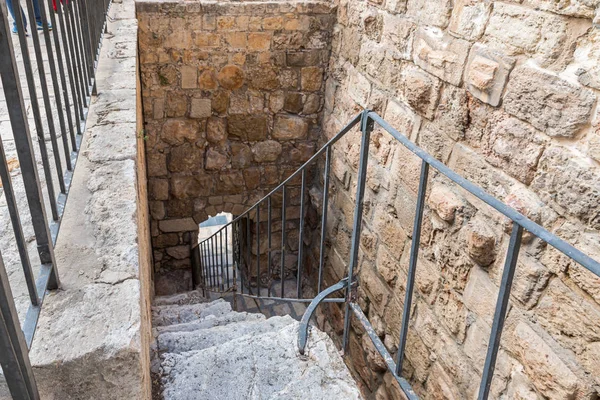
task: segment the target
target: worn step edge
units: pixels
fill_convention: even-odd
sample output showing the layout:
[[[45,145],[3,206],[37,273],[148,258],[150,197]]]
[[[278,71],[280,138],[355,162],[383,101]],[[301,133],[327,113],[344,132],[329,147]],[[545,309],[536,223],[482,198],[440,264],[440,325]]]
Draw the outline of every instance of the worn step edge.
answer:
[[[196,350],[201,350],[220,345],[230,341],[246,336],[256,336],[278,331],[297,321],[287,315],[283,317],[275,317],[264,320],[250,321],[243,321],[222,326],[217,326],[212,328],[193,331],[175,332],[165,332],[157,337],[157,349],[159,353],[174,353],[179,354]]]
[[[196,321],[211,315],[222,315],[233,312],[229,303],[221,299],[212,302],[188,305],[173,305],[153,307],[152,314],[152,318],[153,326],[163,326]]]
[[[218,316],[209,315],[196,321],[169,325],[163,326],[159,326],[153,329],[154,337],[167,332],[176,332],[193,331],[212,328],[212,327],[223,326],[234,323],[246,321],[250,322],[255,321],[266,320],[266,318],[263,314],[242,312],[233,312]]]
[[[195,290],[190,292],[180,293],[168,296],[161,296],[155,297],[153,302],[153,306],[178,305],[186,305],[204,303],[211,301],[203,296],[199,290]]]

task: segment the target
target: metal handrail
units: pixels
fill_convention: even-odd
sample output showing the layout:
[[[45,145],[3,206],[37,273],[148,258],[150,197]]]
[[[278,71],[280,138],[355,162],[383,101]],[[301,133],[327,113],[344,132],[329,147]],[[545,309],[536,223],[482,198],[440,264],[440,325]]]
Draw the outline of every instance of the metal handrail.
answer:
[[[246,241],[249,260],[249,222],[251,211],[256,210],[256,221],[260,221],[260,205],[267,201],[269,209],[268,227],[270,241],[271,225],[271,196],[280,190],[284,193],[282,209],[285,209],[285,196],[286,184],[302,173],[302,197],[305,189],[305,172],[309,165],[325,152],[326,158],[324,173],[324,195],[318,277],[318,294],[311,302],[303,318],[299,332],[299,350],[302,354],[306,345],[308,322],[320,303],[330,301],[345,302],[344,329],[342,347],[345,354],[348,343],[351,316],[357,317],[406,396],[411,399],[418,398],[407,381],[401,375],[405,354],[416,272],[429,169],[431,167],[512,221],[513,225],[504,266],[478,398],[484,400],[488,397],[506,314],[519,253],[523,231],[526,230],[558,250],[596,275],[600,277],[600,263],[529,219],[460,175],[416,145],[389,124],[375,112],[364,110],[329,141],[312,157],[288,178],[242,214],[200,243],[198,247],[206,251],[204,260],[210,259],[209,244],[214,251],[214,238],[231,228],[234,233],[234,244],[241,243],[241,221],[246,221]],[[353,274],[357,263],[361,231],[363,203],[369,154],[370,135],[376,123],[404,146],[421,159],[421,166],[405,296],[401,323],[400,338],[395,362],[377,335],[355,298],[355,289],[359,279]],[[324,242],[331,155],[331,146],[355,126],[360,122],[362,133],[356,197],[348,273],[345,279],[322,291],[321,287],[323,270]],[[326,298],[330,293],[346,289],[344,299],[332,299]],[[282,295],[276,299],[286,301],[306,301],[307,299],[285,298],[282,287]],[[255,298],[262,298],[258,282],[258,295],[248,294],[241,294]],[[241,260],[241,245],[236,251],[234,259]],[[302,267],[300,259],[297,277],[299,283]],[[260,243],[257,243],[257,256],[260,257]],[[239,260],[233,271],[242,268]],[[281,216],[285,226],[285,210]],[[302,246],[302,231],[300,237],[300,249]],[[269,258],[272,244],[269,240]],[[282,240],[282,250],[286,246]],[[286,233],[282,227],[282,236]],[[242,273],[241,282],[245,279]]]

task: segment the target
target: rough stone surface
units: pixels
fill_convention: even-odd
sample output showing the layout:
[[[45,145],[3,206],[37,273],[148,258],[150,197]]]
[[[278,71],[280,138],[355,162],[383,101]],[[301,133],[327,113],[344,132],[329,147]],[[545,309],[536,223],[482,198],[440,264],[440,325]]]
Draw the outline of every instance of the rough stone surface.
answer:
[[[506,111],[526,121],[551,136],[566,137],[573,137],[583,125],[589,121],[597,97],[589,90],[577,86],[551,73],[529,67],[522,67],[515,70],[507,88],[506,94],[504,98]]]
[[[217,399],[250,398],[259,393],[262,398],[329,398],[362,399],[360,393],[331,340],[326,335],[315,328],[311,329],[306,356],[300,356],[297,351],[297,338],[298,322],[287,316],[266,319],[261,315],[233,312],[228,304],[222,300],[186,305],[181,295],[177,299],[159,300],[162,305],[153,307],[154,322],[159,325],[153,348],[153,373],[161,385],[154,390],[160,390],[161,399],[187,399],[206,398]]]

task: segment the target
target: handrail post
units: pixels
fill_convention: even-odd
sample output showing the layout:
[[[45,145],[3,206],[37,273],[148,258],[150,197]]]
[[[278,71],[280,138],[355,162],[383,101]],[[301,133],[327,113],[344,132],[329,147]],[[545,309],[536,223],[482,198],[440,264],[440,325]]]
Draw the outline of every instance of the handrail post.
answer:
[[[0,253],[0,364],[4,373],[9,390],[14,399],[33,400],[39,399],[39,395],[33,372],[28,355],[28,349],[24,335],[21,329],[8,278],[1,255]],[[0,9],[5,5],[0,4]]]
[[[366,180],[370,139],[370,135],[373,129],[373,120],[369,118],[369,110],[364,110],[362,114],[361,125],[362,137],[361,141],[360,160],[358,172],[358,179],[354,217],[350,259],[348,269],[348,284],[346,288],[346,301],[344,321],[344,327],[342,347],[343,351],[346,352],[348,343],[351,313],[350,304],[352,287],[354,283],[354,272],[358,259],[358,254],[362,222],[363,204]]]
[[[496,360],[507,311],[509,299],[521,244],[523,229],[518,223],[514,222],[510,239],[497,301],[496,305],[491,333],[479,391],[478,400],[487,400],[495,368]]]

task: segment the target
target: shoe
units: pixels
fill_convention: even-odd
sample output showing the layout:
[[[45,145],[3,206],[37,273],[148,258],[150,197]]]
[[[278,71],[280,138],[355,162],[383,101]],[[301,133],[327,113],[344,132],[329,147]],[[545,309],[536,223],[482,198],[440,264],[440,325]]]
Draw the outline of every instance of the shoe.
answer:
[[[13,34],[17,35],[18,34],[18,30],[16,25],[13,25],[12,30],[11,30]],[[29,35],[27,31],[27,29],[25,29],[25,36],[28,37],[29,37]]]
[[[36,22],[38,32],[39,31],[43,31],[44,27],[42,22]],[[51,31],[52,31],[53,28],[49,21],[48,23],[48,30]]]

